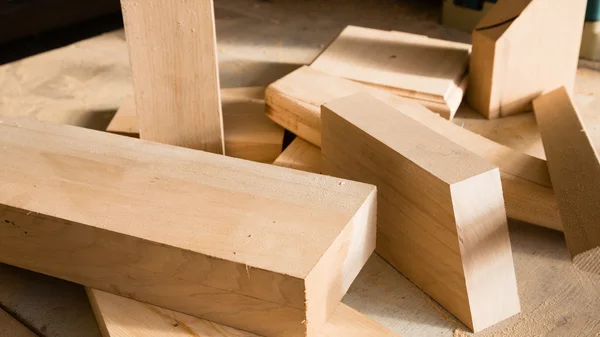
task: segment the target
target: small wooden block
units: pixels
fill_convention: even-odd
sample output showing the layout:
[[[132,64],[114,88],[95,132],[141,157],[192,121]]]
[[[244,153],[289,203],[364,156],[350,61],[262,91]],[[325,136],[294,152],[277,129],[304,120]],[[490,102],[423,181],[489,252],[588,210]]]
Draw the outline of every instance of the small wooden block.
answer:
[[[473,31],[473,48],[470,60],[470,81],[467,97],[470,106],[486,117],[491,119],[532,110],[532,100],[541,94],[560,86],[565,86],[571,93],[574,87],[587,0],[564,1],[560,0],[503,0],[494,5]]]
[[[217,61],[213,0],[159,2],[131,0],[121,0],[122,9],[132,72],[135,98],[141,138],[148,140],[222,154],[224,153],[224,136],[219,87],[219,77]]]
[[[313,336],[329,317],[374,249],[376,192],[374,186],[278,167],[64,125],[55,125],[29,120],[0,119],[0,183],[3,187],[0,197],[0,262],[6,263],[266,336]]]
[[[377,185],[379,195],[378,210],[377,253],[474,331],[479,331],[518,313],[520,309],[499,171],[491,164],[368,94],[357,94],[333,101],[322,106],[322,161],[324,173]]]
[[[562,230],[558,209],[545,161],[519,152],[490,140],[441,118],[419,104],[392,94],[388,92],[330,75],[308,67],[302,67],[268,86],[266,92],[267,115],[275,122],[313,144],[321,146],[321,133],[320,106],[332,100],[361,92],[368,93],[397,109],[402,109],[410,117],[459,145],[486,159],[500,168],[507,213],[509,217],[553,229]]]
[[[416,100],[445,118],[452,119],[462,100],[467,83],[467,73],[470,45],[431,38],[425,36],[392,31],[385,31],[348,25],[342,32],[322,54],[312,63],[311,67],[331,74],[389,90],[398,95]]]
[[[598,250],[596,257],[600,256],[600,156],[579,113],[573,104],[566,89],[561,87],[534,100],[534,109],[548,162],[548,167],[557,198],[567,244],[571,257],[592,250]],[[596,265],[600,266],[600,260],[596,260]]]
[[[243,159],[267,163],[272,163],[282,152],[284,133],[284,129],[273,122],[264,115],[264,87],[249,87],[247,88],[227,88],[221,90],[225,138],[225,148],[228,156]],[[106,129],[109,132],[137,137],[139,133],[135,110],[135,102],[131,96],[124,101]]]
[[[298,137],[297,136],[275,161],[273,164],[278,166],[296,169],[307,172],[321,173],[321,154],[319,148]]]
[[[36,337],[36,334],[34,333],[10,315],[5,311],[0,308],[0,337]]]

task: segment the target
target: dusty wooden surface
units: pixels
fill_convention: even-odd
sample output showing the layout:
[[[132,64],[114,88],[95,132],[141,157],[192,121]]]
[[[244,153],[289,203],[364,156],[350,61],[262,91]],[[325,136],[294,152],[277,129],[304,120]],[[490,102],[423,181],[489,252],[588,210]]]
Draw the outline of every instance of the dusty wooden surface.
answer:
[[[435,1],[418,2],[414,5],[390,0],[339,0],[323,2],[215,0],[220,74],[222,87],[266,85],[303,64],[310,63],[327,44],[348,24],[403,31],[459,41],[468,42],[469,34],[448,30],[436,24],[439,9],[427,10]],[[105,129],[124,98],[132,93],[127,52],[123,33],[119,31],[81,42],[71,46],[0,67],[0,114],[27,116],[99,129]],[[520,314],[476,336],[597,336],[600,332],[600,277],[580,271],[571,264],[562,233],[509,221],[510,234],[522,310]],[[403,336],[466,336],[466,328],[436,304],[380,258],[373,255],[343,300],[348,305]],[[99,337],[99,332],[86,296],[82,287],[26,271],[2,265],[0,269],[0,305],[42,337],[78,336]],[[486,136],[536,155],[544,156],[532,115],[523,115],[524,124],[517,121],[511,126],[490,127],[478,116],[469,117],[468,108],[463,107],[456,122],[470,129],[476,129]],[[580,62],[576,86],[575,101],[586,118],[594,118],[600,110],[600,66],[596,63]]]

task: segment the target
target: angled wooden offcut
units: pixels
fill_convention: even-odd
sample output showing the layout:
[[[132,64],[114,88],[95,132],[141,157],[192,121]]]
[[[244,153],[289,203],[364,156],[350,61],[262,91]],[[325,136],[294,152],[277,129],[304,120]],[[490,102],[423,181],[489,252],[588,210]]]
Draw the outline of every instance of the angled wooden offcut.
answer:
[[[430,38],[426,36],[393,31],[385,31],[353,26],[348,26],[316,60],[312,63],[311,67],[331,74],[389,90],[396,94],[419,102],[448,119],[453,117],[461,102],[467,85],[467,72],[470,46],[466,44]]]
[[[573,92],[578,61],[587,0],[566,1],[560,0],[504,0],[498,2],[478,24],[472,34],[473,49],[470,60],[470,82],[467,94],[469,105],[478,112],[490,119],[532,110],[532,100],[541,94],[560,86],[565,86],[570,93]]]
[[[132,71],[135,98],[140,130],[140,137],[143,139],[222,154],[224,153],[224,135],[220,100],[213,4],[213,0],[155,2],[151,1],[121,0],[122,9]]]
[[[264,101],[264,87],[248,87],[246,88],[226,88],[221,90],[222,105],[225,137],[225,148],[228,156],[260,162],[271,163],[278,157],[282,150],[284,132],[283,128],[273,122],[264,115],[265,106]],[[139,133],[135,110],[135,102],[131,96],[124,101],[106,129],[109,132],[137,137]]]
[[[600,216],[600,158],[598,150],[590,137],[589,131],[570,98],[566,89],[561,87],[534,100],[534,109],[548,162],[548,167],[557,198],[567,244],[571,257],[588,252],[595,255],[596,261],[590,260],[600,274]]]
[[[2,119],[0,123],[0,182],[3,187],[0,197],[0,262],[39,272],[266,336],[313,336],[331,314],[374,249],[375,239],[375,188],[370,185],[252,162],[69,126],[53,125],[35,121]]]
[[[295,169],[308,172],[321,173],[321,164],[320,166],[321,156],[320,149],[304,140],[296,137],[274,162],[274,165]]]
[[[420,105],[392,94],[388,92],[330,75],[308,67],[302,67],[268,86],[265,95],[268,116],[275,122],[313,144],[320,146],[321,138],[320,106],[334,99],[365,91],[395,108],[412,107],[404,111],[407,115],[454,142],[500,167],[507,213],[509,217],[557,230],[562,230],[558,209],[545,161],[519,152],[483,137],[441,118]]]
[[[496,167],[409,117],[367,94],[358,94],[326,103],[322,108],[322,157],[323,173],[373,184],[378,187],[377,253],[391,264],[474,331],[479,331],[518,313],[520,309],[499,171]]]

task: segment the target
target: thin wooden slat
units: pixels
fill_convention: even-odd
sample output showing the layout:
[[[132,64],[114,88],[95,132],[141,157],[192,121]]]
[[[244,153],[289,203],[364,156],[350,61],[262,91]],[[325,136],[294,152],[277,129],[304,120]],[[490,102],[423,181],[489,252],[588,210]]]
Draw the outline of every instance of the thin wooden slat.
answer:
[[[470,60],[470,84],[467,93],[467,99],[471,107],[486,117],[491,119],[532,110],[532,100],[541,94],[562,85],[572,92],[574,88],[587,0],[566,1],[558,0],[503,0],[491,8],[489,12],[480,22],[473,31],[473,48]]]
[[[320,149],[317,147],[300,138],[295,138],[290,144],[275,161],[273,165],[295,169],[307,172],[321,173],[321,156]]]
[[[193,1],[158,1],[121,0],[133,77],[134,92],[141,137],[143,139],[222,154],[224,153],[224,136],[219,87],[219,76],[217,63],[213,0]]]
[[[0,262],[39,272],[267,336],[314,335],[330,315],[374,249],[375,191],[373,186],[176,147],[68,126],[53,125],[35,121],[2,119],[0,125],[0,177],[3,188],[0,198]]]
[[[366,94],[357,94],[329,102],[322,106],[322,153],[323,173],[376,185],[379,192],[376,252],[475,332],[482,330],[518,313],[520,308],[499,172],[492,164],[452,142],[404,114],[409,108],[397,110]]]
[[[588,267],[600,274],[600,155],[589,134],[589,130],[571,100],[567,91],[563,86],[534,100],[534,109],[548,162],[549,171],[555,189],[567,244],[570,253],[573,258],[580,254],[592,254],[592,258],[586,258],[590,263]]]
[[[326,74],[308,67],[303,67],[291,73],[267,87],[266,93],[267,115],[275,122],[313,144],[320,146],[321,131],[320,106],[334,99],[365,91],[395,108],[413,107],[406,112],[411,117],[447,138],[491,162],[500,168],[507,213],[509,217],[553,229],[562,230],[556,202],[545,161],[519,152],[478,135],[439,117],[423,107],[390,93]]]
[[[249,87],[247,88],[227,88],[221,90],[224,123],[225,141],[225,148],[228,156],[238,158],[267,163],[272,163],[282,151],[284,134],[284,129],[267,118],[264,114],[264,87]],[[137,137],[139,136],[135,109],[135,102],[131,96],[124,101],[106,129],[110,132]]]
[[[399,95],[419,102],[448,119],[452,119],[461,102],[468,81],[466,74],[471,45],[430,38],[426,36],[393,31],[388,31],[352,26],[348,26],[342,32],[322,54],[310,66],[327,73],[385,89]]]

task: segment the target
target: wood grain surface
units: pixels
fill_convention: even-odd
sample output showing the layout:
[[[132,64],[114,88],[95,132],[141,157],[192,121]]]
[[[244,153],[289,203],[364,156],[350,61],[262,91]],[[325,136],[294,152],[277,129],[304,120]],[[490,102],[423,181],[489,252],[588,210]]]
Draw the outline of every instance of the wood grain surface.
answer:
[[[315,329],[325,322],[375,248],[375,190],[372,186],[176,147],[68,126],[53,125],[35,121],[2,119],[0,137],[4,161],[1,169],[6,188],[2,196],[0,261],[96,288],[270,336]],[[195,205],[187,211],[175,211],[182,205]],[[261,319],[272,320],[276,325],[262,325]],[[277,259],[264,258],[276,252]],[[304,319],[310,319],[313,323],[303,324]],[[296,208],[299,213],[291,216]]]
[[[132,69],[136,106],[141,138],[159,142],[222,154],[224,153],[224,136],[221,106],[213,0],[193,1],[153,2],[134,0],[122,0],[121,3]]]

